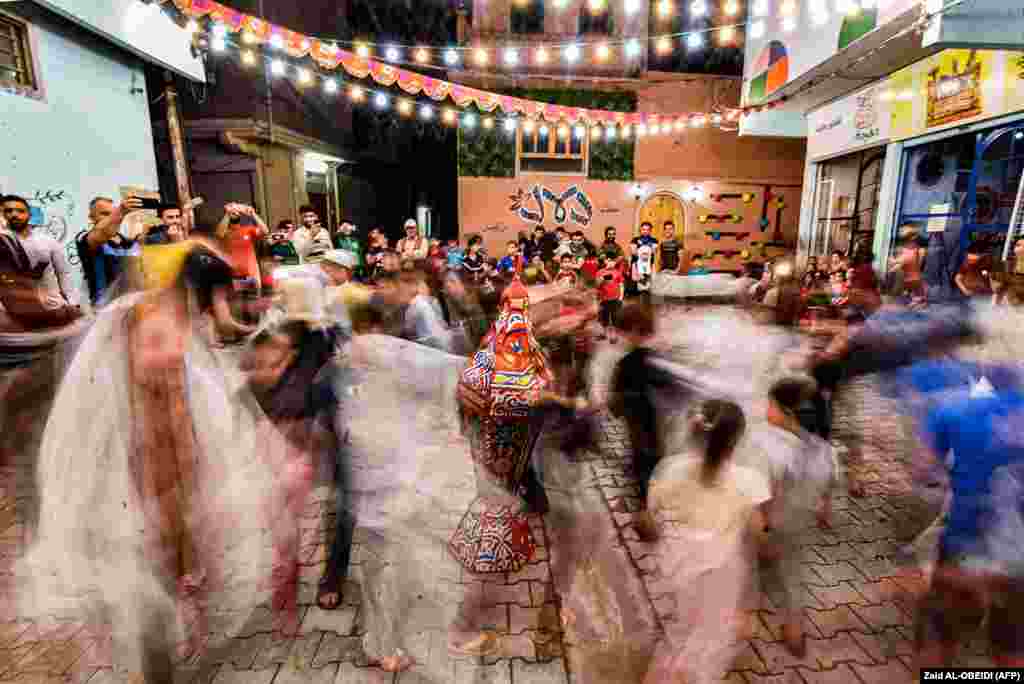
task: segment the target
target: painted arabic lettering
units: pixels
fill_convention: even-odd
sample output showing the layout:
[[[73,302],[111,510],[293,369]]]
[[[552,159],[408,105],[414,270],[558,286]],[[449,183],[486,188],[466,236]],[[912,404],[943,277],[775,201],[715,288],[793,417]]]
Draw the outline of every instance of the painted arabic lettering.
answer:
[[[519,188],[510,198],[512,202],[509,210],[525,222],[540,224],[544,223],[546,216],[545,202],[553,204],[552,218],[555,224],[562,225],[568,220],[580,226],[588,226],[592,220],[594,211],[592,203],[584,192],[577,186],[573,185],[560,194],[539,185],[534,185],[529,192]]]

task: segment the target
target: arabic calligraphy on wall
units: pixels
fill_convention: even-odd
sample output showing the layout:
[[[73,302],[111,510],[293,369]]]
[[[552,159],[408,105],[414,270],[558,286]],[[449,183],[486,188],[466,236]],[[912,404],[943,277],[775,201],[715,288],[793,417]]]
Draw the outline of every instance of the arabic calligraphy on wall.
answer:
[[[563,225],[568,221],[583,227],[589,226],[592,220],[594,211],[591,201],[581,188],[575,185],[558,194],[546,187],[539,185],[535,185],[528,191],[519,188],[510,198],[511,204],[508,210],[525,222],[538,225],[546,222],[549,205],[552,210],[550,217],[555,225]]]
[[[68,224],[75,211],[75,202],[71,194],[63,190],[37,190],[28,199],[30,205],[31,215],[30,222],[45,234],[51,237],[64,246],[66,255],[69,263],[74,266],[78,265],[79,259],[74,241],[68,233]]]

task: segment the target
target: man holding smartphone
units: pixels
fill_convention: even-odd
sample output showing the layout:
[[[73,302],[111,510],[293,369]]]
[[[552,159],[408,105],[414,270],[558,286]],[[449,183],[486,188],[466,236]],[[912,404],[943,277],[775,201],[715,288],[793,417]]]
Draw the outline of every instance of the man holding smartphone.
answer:
[[[110,197],[96,197],[89,204],[90,228],[77,235],[76,246],[83,268],[92,304],[97,305],[120,276],[129,258],[141,256],[141,248],[136,239],[122,234],[120,228],[125,217],[144,208],[144,201],[136,197],[126,197],[118,207]]]
[[[260,290],[260,273],[256,250],[256,244],[271,232],[252,206],[236,203],[230,203],[225,206],[225,213],[217,228],[216,235],[224,244],[232,265],[237,290]]]

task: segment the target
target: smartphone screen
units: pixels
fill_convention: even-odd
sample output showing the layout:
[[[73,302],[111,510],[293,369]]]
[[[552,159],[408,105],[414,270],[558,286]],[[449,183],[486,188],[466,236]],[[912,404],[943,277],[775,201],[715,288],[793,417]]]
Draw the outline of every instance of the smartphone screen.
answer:
[[[154,210],[159,208],[162,203],[161,199],[157,198],[138,198],[140,201],[143,209],[150,210]]]

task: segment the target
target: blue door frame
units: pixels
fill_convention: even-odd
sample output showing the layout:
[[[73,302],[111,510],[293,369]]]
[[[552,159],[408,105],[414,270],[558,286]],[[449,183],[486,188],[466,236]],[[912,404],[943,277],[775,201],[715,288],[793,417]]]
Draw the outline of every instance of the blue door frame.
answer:
[[[1009,224],[996,223],[986,224],[977,224],[977,196],[979,172],[986,152],[998,139],[1006,135],[1024,134],[1024,122],[1016,125],[1000,128],[992,131],[978,133],[975,148],[975,158],[968,183],[968,194],[961,211],[962,226],[961,230],[957,268],[959,267],[970,244],[972,233],[989,233],[1004,232],[1009,229]]]

